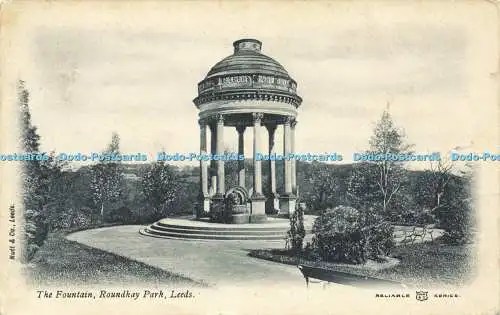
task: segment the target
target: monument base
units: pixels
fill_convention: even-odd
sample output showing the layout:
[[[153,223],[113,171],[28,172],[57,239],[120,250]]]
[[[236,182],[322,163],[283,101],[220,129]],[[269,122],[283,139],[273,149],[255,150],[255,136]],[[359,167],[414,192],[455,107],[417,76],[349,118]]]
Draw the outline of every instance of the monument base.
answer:
[[[266,211],[266,200],[265,196],[261,195],[255,195],[252,197],[251,204],[251,208],[250,223],[259,223],[263,222],[267,220]]]
[[[280,197],[280,214],[284,214],[289,216],[293,214],[295,211],[296,201],[296,197],[292,194],[288,195],[285,195]]]

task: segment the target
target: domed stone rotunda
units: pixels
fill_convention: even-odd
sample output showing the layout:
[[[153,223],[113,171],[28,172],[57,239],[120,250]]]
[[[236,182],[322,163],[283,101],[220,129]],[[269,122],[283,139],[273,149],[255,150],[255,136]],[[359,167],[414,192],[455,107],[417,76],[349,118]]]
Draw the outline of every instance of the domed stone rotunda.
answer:
[[[224,159],[200,160],[200,191],[199,204],[195,210],[197,218],[209,217],[213,221],[223,223],[263,223],[269,214],[281,214],[290,215],[295,210],[296,196],[296,176],[295,161],[284,159],[284,186],[280,195],[277,194],[275,160],[260,161],[255,153],[274,154],[276,145],[275,140],[275,132],[278,128],[283,127],[283,155],[294,152],[294,138],[297,110],[303,100],[297,94],[297,84],[280,63],[262,53],[262,43],[255,39],[241,39],[233,42],[234,50],[233,54],[223,59],[212,67],[206,76],[198,85],[198,95],[193,101],[199,111],[200,139],[200,155],[224,156],[224,133],[229,127],[238,133],[238,155],[244,155],[244,132],[252,128],[253,138],[253,187],[245,187],[245,164],[243,160],[239,161],[238,174],[238,185],[234,187],[226,187],[225,180]],[[269,167],[269,191],[263,191],[262,167]],[[263,152],[262,147],[261,132],[267,130],[269,152]],[[210,154],[207,148],[207,140],[210,140]],[[210,130],[210,139],[207,138]]]

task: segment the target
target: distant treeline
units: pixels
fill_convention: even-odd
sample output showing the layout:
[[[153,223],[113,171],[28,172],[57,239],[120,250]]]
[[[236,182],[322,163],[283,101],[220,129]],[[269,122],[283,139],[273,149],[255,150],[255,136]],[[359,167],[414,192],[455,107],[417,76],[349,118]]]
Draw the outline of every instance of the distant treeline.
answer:
[[[109,202],[104,212],[104,219],[109,222],[134,223],[149,223],[161,217],[185,215],[191,215],[197,203],[199,194],[199,167],[178,167],[165,164],[175,174],[172,178],[176,181],[175,196],[172,200],[155,211],[144,193],[144,176],[152,168],[152,164],[124,164],[122,168],[123,174],[123,186],[120,196],[117,200]],[[329,164],[318,162],[305,162],[297,161],[297,184],[299,188],[299,201],[306,204],[306,213],[318,214],[323,210],[341,205],[359,206],[365,200],[375,205],[376,199],[370,191],[352,191],[350,184],[357,171],[364,164]],[[407,178],[404,182],[388,208],[388,213],[401,214],[392,218],[402,224],[409,220],[408,224],[413,223],[404,214],[420,209],[431,208],[435,202],[432,189],[435,172],[427,171],[407,171]],[[73,171],[62,171],[60,179],[63,185],[72,188],[67,190],[67,199],[71,204],[71,208],[86,209],[90,212],[98,212],[91,190],[92,166],[85,166]],[[441,196],[440,203],[449,205],[456,204],[458,200],[470,198],[470,183],[468,179],[462,176],[450,174],[447,185]],[[226,162],[226,187],[231,187],[237,185],[237,161]],[[283,161],[276,161],[276,175],[278,194],[283,186]],[[252,188],[252,177],[253,169],[251,160],[246,160],[246,178],[247,188]],[[264,193],[268,190],[269,177],[268,168],[263,166],[263,185]],[[354,193],[358,194],[355,202],[352,197]]]

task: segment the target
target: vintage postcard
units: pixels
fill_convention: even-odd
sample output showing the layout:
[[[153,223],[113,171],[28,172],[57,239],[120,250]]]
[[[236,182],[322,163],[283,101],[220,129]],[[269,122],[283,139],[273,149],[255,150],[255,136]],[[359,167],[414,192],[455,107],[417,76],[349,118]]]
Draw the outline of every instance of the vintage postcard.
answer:
[[[98,1],[5,1],[1,4],[0,203],[0,314],[204,314],[498,314],[500,290],[499,255],[499,176],[500,162],[498,84],[500,43],[498,5],[488,1]]]

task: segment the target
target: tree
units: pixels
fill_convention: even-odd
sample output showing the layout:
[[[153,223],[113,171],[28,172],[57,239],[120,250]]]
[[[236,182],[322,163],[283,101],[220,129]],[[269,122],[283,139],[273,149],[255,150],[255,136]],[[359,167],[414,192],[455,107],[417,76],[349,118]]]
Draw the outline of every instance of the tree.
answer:
[[[25,245],[22,259],[28,262],[43,243],[47,234],[47,227],[43,210],[43,206],[46,201],[47,195],[43,180],[41,160],[26,160],[22,162],[22,169],[21,173],[23,189],[23,196],[25,227],[24,231],[25,235]],[[39,154],[39,145],[40,137],[37,132],[37,128],[32,125],[29,107],[29,93],[25,86],[25,81],[18,81],[18,98],[20,113],[21,139],[21,146],[26,153]]]
[[[472,214],[471,190],[472,174],[469,166],[464,170],[460,171],[456,170],[455,165],[448,159],[442,159],[442,160],[431,163],[430,168],[424,173],[426,181],[422,181],[417,194],[425,210],[421,214],[428,217],[437,218],[438,225],[445,230],[443,237],[443,241],[454,244],[462,244],[471,240]]]
[[[376,125],[374,132],[370,140],[370,149],[369,153],[374,154],[394,154],[409,153],[411,146],[405,143],[405,137],[404,132],[396,127],[388,111],[384,111],[381,118]],[[388,207],[395,197],[405,181],[406,171],[402,166],[400,162],[384,159],[381,161],[375,161],[378,169],[378,174],[377,185],[382,196],[382,213],[387,213]]]
[[[61,161],[56,158],[55,152],[49,152],[47,159],[40,164],[40,175],[39,182],[44,187],[46,192],[43,204],[43,212],[46,223],[49,230],[53,230],[53,228],[59,224],[59,218],[63,212],[73,207],[73,196],[74,190],[73,185],[75,176],[70,172],[65,172],[64,169],[67,165],[67,161]]]
[[[449,159],[442,159],[438,161],[431,161],[430,168],[421,172],[413,184],[412,190],[413,188],[416,203],[422,210],[417,213],[414,213],[415,218],[413,219],[418,223],[425,223],[429,221],[434,221],[436,214],[442,209],[447,207],[447,202],[444,197],[450,182],[455,175],[453,173],[454,169],[453,164]]]
[[[119,155],[119,144],[120,140],[119,135],[113,132],[111,142],[102,154],[111,158],[109,159],[102,158],[100,162],[92,167],[92,171],[90,186],[95,205],[99,207],[101,218],[104,219],[104,208],[106,203],[115,202],[121,196],[124,178],[121,162],[113,159],[113,156]]]
[[[369,160],[364,163],[353,172],[349,185],[349,194],[367,202],[371,202],[376,203],[380,210],[384,215],[388,215],[395,200],[400,195],[407,178],[407,173],[401,162],[385,158]],[[381,155],[384,157],[390,154],[406,154],[410,153],[411,145],[405,143],[405,138],[404,131],[396,127],[388,111],[384,111],[380,119],[376,124],[372,135],[369,142],[370,148],[365,154],[373,157]]]
[[[147,201],[150,203],[154,210],[156,218],[166,215],[163,210],[171,203],[175,200],[180,186],[178,175],[174,169],[163,161],[156,161],[150,165],[149,169],[146,170],[142,177],[142,188]]]
[[[18,97],[20,109],[21,142],[21,146],[26,153],[31,153],[35,154],[39,153],[39,143],[40,137],[37,132],[37,128],[31,124],[31,116],[29,108],[29,93],[26,88],[24,81],[18,81]],[[22,168],[23,181],[24,187],[23,191],[25,207],[30,208],[40,208],[42,203],[39,197],[36,193],[39,191],[40,185],[39,179],[40,177],[40,166],[41,162],[37,159],[32,161],[23,161]]]
[[[437,215],[439,219],[440,228],[444,228],[443,240],[445,243],[461,245],[472,241],[472,229],[474,221],[473,212],[473,202],[471,196],[471,183],[470,178],[463,176],[454,176],[447,185],[443,199],[445,199],[444,204],[438,211]]]

